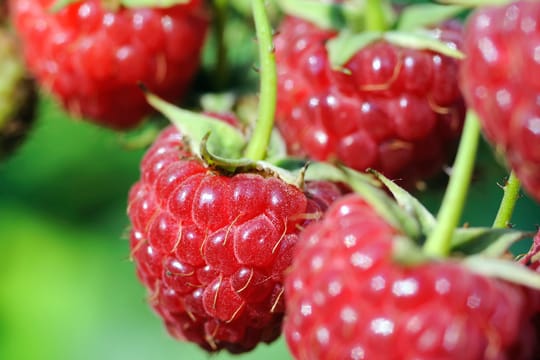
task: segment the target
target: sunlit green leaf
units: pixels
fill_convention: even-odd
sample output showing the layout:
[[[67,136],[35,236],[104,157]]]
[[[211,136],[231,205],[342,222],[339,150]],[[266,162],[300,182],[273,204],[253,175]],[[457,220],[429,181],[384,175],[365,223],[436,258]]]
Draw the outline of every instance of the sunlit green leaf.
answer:
[[[237,129],[225,122],[203,114],[190,111],[180,108],[152,94],[147,93],[147,98],[150,104],[170,120],[187,138],[192,148],[195,153],[199,152],[201,140],[209,133],[208,146],[209,150],[217,155],[229,158],[239,158],[246,143],[242,133]]]
[[[397,29],[400,30],[409,30],[437,25],[441,23],[445,20],[451,19],[466,10],[467,7],[455,5],[442,5],[430,3],[421,3],[417,4],[412,4],[406,7],[400,14]]]

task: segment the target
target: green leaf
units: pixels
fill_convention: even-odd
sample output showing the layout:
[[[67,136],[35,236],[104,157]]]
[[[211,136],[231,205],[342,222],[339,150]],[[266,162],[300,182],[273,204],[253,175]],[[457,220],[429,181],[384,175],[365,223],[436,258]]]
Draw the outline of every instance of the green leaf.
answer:
[[[324,29],[342,29],[346,27],[358,30],[363,30],[365,26],[365,7],[362,2],[356,1],[346,1],[342,3],[326,2],[321,2],[309,0],[277,0],[279,6],[286,14],[301,18],[311,22]]]
[[[456,252],[468,255],[480,254],[491,257],[500,257],[508,252],[511,245],[524,238],[530,237],[530,234],[522,231],[500,228],[496,229],[492,228],[459,228],[455,230],[452,240],[452,252]]]
[[[362,3],[363,7],[365,3],[365,28],[361,31],[385,31],[393,27],[396,19],[396,13],[392,5],[391,0],[363,0]]]
[[[332,68],[337,69],[342,68],[357,52],[374,42],[383,38],[383,32],[372,32],[354,33],[348,30],[343,30],[335,37],[329,40],[326,44],[329,58]]]
[[[380,191],[380,184],[376,179],[371,176],[345,167],[339,166],[326,162],[308,161],[308,168],[305,175],[306,180],[327,180],[337,182],[345,182],[349,180],[361,182],[369,185],[373,187],[375,191]],[[293,158],[280,159],[280,163],[290,162],[292,164],[298,164],[304,167],[307,161]]]
[[[235,173],[238,169],[243,168],[248,168],[255,167],[255,161],[247,158],[237,158],[231,159],[219,156],[219,155],[212,153],[208,147],[209,143],[208,143],[211,133],[207,132],[200,141],[199,153],[201,157],[205,162],[208,166],[222,169],[230,173]]]
[[[375,211],[389,223],[403,234],[415,240],[420,240],[421,236],[420,227],[416,220],[399,207],[399,205],[383,191],[377,187],[378,183],[371,177],[349,168],[342,166],[337,166],[327,163],[319,162],[315,162],[309,164],[305,173],[305,180],[326,180],[336,182],[342,182],[348,185],[375,209]]]
[[[184,135],[188,137],[192,150],[195,154],[199,153],[202,139],[210,132],[207,146],[209,150],[218,155],[227,158],[235,159],[240,157],[246,143],[242,133],[237,129],[229,124],[209,116],[182,109],[148,92],[146,96],[148,102],[156,109],[169,119],[179,130]]]
[[[424,207],[422,203],[408,192],[386,177],[382,174],[374,170],[369,170],[375,177],[385,185],[392,194],[398,203],[407,213],[416,218],[421,228],[423,234],[427,236],[435,226],[436,220],[434,216]]]
[[[421,3],[419,4],[412,4],[406,7],[400,15],[397,27],[398,30],[411,30],[413,29],[427,27],[439,24],[444,21],[455,17],[467,9],[465,6],[451,5],[442,5],[430,3]]]
[[[470,256],[463,259],[462,264],[469,270],[481,275],[489,277],[496,278],[516,284],[540,290],[540,273],[534,271],[517,262],[511,260],[487,257],[479,255],[474,256]]]
[[[421,50],[429,50],[451,57],[458,59],[464,59],[464,54],[453,46],[438,39],[435,31],[422,30],[421,30],[407,32],[399,31],[391,31],[384,33],[384,39],[389,42],[402,47]]]
[[[305,167],[308,163],[308,161],[304,159],[300,158],[288,157],[283,157],[285,158],[276,159],[272,161],[272,165],[273,164],[278,167],[289,170],[290,171],[298,171]]]

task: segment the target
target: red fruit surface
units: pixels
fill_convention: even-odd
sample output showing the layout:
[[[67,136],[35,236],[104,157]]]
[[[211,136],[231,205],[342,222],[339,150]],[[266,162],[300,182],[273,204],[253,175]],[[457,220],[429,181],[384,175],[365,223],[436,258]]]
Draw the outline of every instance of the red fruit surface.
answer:
[[[152,306],[161,317],[171,335],[179,339],[190,341],[209,351],[226,349],[234,353],[248,351],[261,342],[270,342],[279,337],[284,310],[283,287],[284,270],[291,264],[292,251],[301,229],[319,216],[341,192],[336,185],[323,182],[307,183],[304,191],[279,179],[250,173],[225,176],[207,167],[184,148],[182,137],[174,127],[165,129],[141,161],[141,178],[130,190],[128,212],[131,222],[131,251],[137,266],[137,275],[149,291]]]
[[[331,68],[325,43],[336,36],[335,32],[318,28],[309,22],[288,16],[282,23],[278,34],[275,38],[276,58],[278,69],[278,94],[277,123],[292,153],[321,160],[339,161],[360,171],[373,167],[391,178],[402,179],[408,184],[424,179],[440,171],[442,166],[453,154],[456,140],[460,134],[464,117],[464,103],[457,84],[458,61],[430,51],[421,51],[399,47],[384,41],[378,41],[360,50],[343,66],[347,73]],[[440,38],[456,47],[460,47],[461,25],[451,22],[440,28]]]
[[[151,109],[137,83],[142,83],[152,92],[168,100],[177,100],[184,94],[199,65],[199,57],[208,25],[208,19],[203,0],[192,0],[185,4],[160,9],[142,8],[135,9],[121,8],[115,12],[104,9],[99,0],[85,0],[66,6],[57,12],[51,12],[50,8],[57,0],[11,0],[10,9],[15,27],[24,46],[26,63],[41,85],[52,92],[72,115],[81,116],[102,125],[116,129],[126,129],[136,126]]]
[[[333,203],[322,220],[312,224],[302,233],[296,247],[294,261],[285,283],[287,315],[284,322],[284,333],[290,349],[296,359],[331,359],[400,360],[411,359],[438,360],[537,359],[538,339],[532,318],[538,307],[538,292],[499,280],[472,273],[456,261],[450,260],[433,261],[409,266],[398,264],[392,256],[394,237],[401,234],[384,220],[358,195],[348,195]]]
[[[463,63],[460,80],[468,105],[478,113],[486,137],[500,150],[504,153],[509,164],[516,172],[524,187],[536,200],[540,202],[540,75],[540,9],[540,3],[536,1],[519,1],[505,6],[480,8],[468,19],[464,40],[464,51],[467,57]]]

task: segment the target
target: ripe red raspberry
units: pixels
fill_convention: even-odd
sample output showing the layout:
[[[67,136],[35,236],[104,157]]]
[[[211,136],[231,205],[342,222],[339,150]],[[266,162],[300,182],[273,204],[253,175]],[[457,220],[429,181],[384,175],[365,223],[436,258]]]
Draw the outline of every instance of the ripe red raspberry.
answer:
[[[68,5],[57,12],[51,12],[50,7],[56,0],[12,0],[10,4],[14,24],[23,43],[27,65],[40,84],[52,92],[70,113],[115,129],[126,129],[136,126],[151,109],[137,84],[141,81],[152,92],[168,100],[176,100],[184,94],[191,79],[199,66],[199,56],[208,26],[208,20],[203,0],[192,0],[187,3],[166,8],[139,8],[135,9],[121,8],[117,12],[106,10],[99,0],[85,0]]]
[[[248,351],[261,342],[270,342],[279,337],[284,309],[283,288],[284,271],[291,263],[292,250],[303,227],[318,217],[341,192],[336,185],[324,182],[307,183],[304,191],[277,178],[247,172],[228,177],[207,167],[185,148],[182,137],[174,127],[165,129],[141,161],[141,179],[133,187],[129,195],[128,213],[132,223],[131,236],[132,255],[136,262],[138,276],[149,292],[152,306],[162,318],[170,334],[176,338],[193,342],[210,351],[226,349],[234,353]]]
[[[507,6],[479,8],[468,20],[464,40],[464,50],[466,57],[463,63],[460,80],[467,102],[478,114],[486,137],[500,150],[505,154],[506,158],[525,188],[536,200],[540,201],[540,81],[540,69],[540,3],[535,1],[518,1]]]
[[[363,199],[356,195],[349,195],[337,201],[329,208],[321,221],[312,224],[302,233],[298,242],[292,268],[286,280],[286,302],[287,314],[284,324],[284,332],[292,354],[298,359],[466,359],[470,360],[493,359],[536,359],[538,340],[532,317],[537,305],[532,290],[500,280],[472,273],[455,260],[434,260],[415,265],[398,264],[392,253],[396,236],[403,236],[378,215]]]
[[[336,36],[336,32],[321,29],[306,21],[288,16],[282,24],[275,40],[278,75],[278,92],[277,123],[292,153],[321,160],[338,160],[351,167],[361,171],[372,167],[392,178],[400,178],[409,183],[426,178],[438,172],[451,155],[462,126],[464,115],[463,101],[457,83],[458,64],[457,60],[429,51],[421,51],[399,47],[384,41],[378,41],[360,50],[344,66],[348,73],[331,68],[325,43]],[[451,21],[440,28],[440,39],[460,47],[461,26]]]

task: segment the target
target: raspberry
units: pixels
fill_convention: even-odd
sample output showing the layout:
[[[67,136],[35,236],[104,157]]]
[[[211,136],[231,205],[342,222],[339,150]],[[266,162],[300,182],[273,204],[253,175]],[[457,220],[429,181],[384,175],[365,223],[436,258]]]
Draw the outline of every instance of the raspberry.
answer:
[[[540,72],[540,60],[538,56],[540,43],[540,27],[537,22],[540,17],[540,3],[531,1],[518,1],[501,7],[488,7],[477,9],[468,20],[464,40],[464,50],[466,57],[462,65],[460,80],[467,102],[478,114],[486,137],[498,149],[502,151],[509,164],[516,172],[526,191],[540,202],[540,101],[540,81],[538,76],[531,76]]]
[[[162,318],[170,334],[179,339],[190,341],[209,351],[226,349],[234,353],[248,351],[261,342],[270,342],[279,337],[284,310],[283,287],[284,271],[291,263],[293,249],[301,229],[320,215],[334,199],[342,194],[336,185],[324,182],[307,182],[304,193],[298,188],[274,177],[266,177],[253,173],[241,173],[228,177],[207,167],[185,148],[182,136],[175,128],[169,127],[163,131],[143,158],[141,165],[141,179],[133,186],[129,195],[128,213],[132,223],[131,236],[132,255],[136,262],[138,276],[149,292],[152,306]]]
[[[115,12],[106,10],[99,0],[89,0],[73,3],[54,13],[49,9],[56,0],[12,0],[10,4],[15,26],[23,43],[27,65],[40,84],[52,92],[72,115],[84,117],[99,124],[116,129],[126,129],[136,126],[151,110],[137,84],[141,82],[152,92],[168,100],[176,100],[183,95],[199,65],[199,56],[208,26],[208,21],[203,0],[192,0],[187,3],[166,8],[139,8],[135,9],[121,8]]]
[[[430,51],[421,51],[399,47],[384,41],[378,41],[358,51],[345,65],[346,73],[331,68],[325,43],[336,36],[336,32],[321,29],[306,21],[288,16],[283,22],[275,41],[278,72],[278,90],[277,123],[292,153],[301,156],[307,156],[320,160],[340,161],[346,165],[361,171],[372,167],[392,178],[400,178],[411,184],[435,174],[450,157],[460,133],[464,116],[464,105],[457,83],[458,61]],[[452,21],[440,27],[441,39],[460,47],[461,27]]]
[[[284,324],[284,333],[291,352],[298,359],[510,359],[537,359],[538,343],[532,315],[536,312],[538,295],[528,288],[497,279],[473,273],[455,260],[431,260],[414,265],[399,264],[392,255],[396,237],[403,236],[383,219],[358,195],[348,195],[332,204],[321,221],[312,224],[300,235],[293,264],[285,283],[287,315]]]

